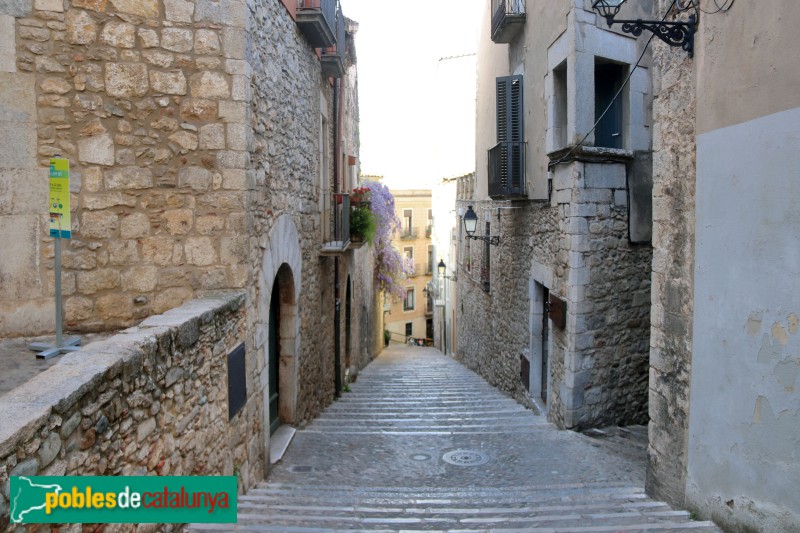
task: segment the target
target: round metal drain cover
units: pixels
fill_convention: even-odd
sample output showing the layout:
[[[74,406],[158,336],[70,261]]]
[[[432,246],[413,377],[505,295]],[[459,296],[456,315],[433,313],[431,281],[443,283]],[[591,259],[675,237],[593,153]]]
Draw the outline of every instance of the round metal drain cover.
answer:
[[[431,456],[427,454],[423,454],[419,453],[421,454],[415,454],[411,455],[411,459],[412,459],[416,461],[426,461],[432,458],[431,457]]]
[[[489,456],[485,453],[479,451],[469,450],[456,450],[443,454],[443,460],[447,463],[458,466],[477,466],[485,464],[489,461]]]

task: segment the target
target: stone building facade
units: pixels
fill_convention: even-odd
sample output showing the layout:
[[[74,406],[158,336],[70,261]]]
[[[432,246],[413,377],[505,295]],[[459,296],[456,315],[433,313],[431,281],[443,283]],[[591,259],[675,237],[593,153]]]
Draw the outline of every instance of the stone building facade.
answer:
[[[654,198],[653,271],[648,491],[714,520],[728,531],[796,531],[800,520],[800,502],[795,489],[800,483],[798,448],[800,407],[798,265],[800,234],[798,199],[800,98],[797,91],[800,75],[796,59],[786,52],[794,47],[792,34],[800,20],[800,5],[789,0],[721,3],[722,9],[699,13],[695,58],[660,45],[654,48]],[[671,2],[661,1],[658,7],[664,13]]]
[[[433,274],[436,270],[436,262],[432,238],[433,225],[432,190],[391,190],[395,200],[395,212],[401,223],[400,232],[393,237],[398,250],[414,265],[414,272],[406,282],[407,295],[405,300],[389,301],[389,311],[385,315],[385,327],[391,334],[392,342],[404,342],[408,337],[433,340],[433,324],[434,316],[432,286],[430,284]]]
[[[335,193],[346,194],[357,182],[359,149],[357,83],[354,37],[358,24],[345,18],[336,0],[325,0],[304,11],[303,3],[291,0],[141,0],[24,0],[0,5],[0,220],[4,229],[0,241],[0,335],[14,336],[53,332],[53,241],[48,235],[47,184],[49,158],[57,154],[70,160],[73,238],[64,244],[63,283],[65,327],[79,332],[127,327],[198,297],[228,289],[245,290],[246,348],[254,356],[248,370],[264,395],[264,429],[272,422],[298,424],[315,416],[340,390],[348,368],[361,369],[374,355],[375,302],[371,252],[365,248],[322,255],[329,241],[338,240],[344,211],[334,221]],[[266,406],[277,395],[273,413]]]
[[[547,410],[549,419],[565,429],[646,422],[651,250],[649,244],[649,60],[637,40],[612,31],[594,14],[589,3],[530,1],[518,3],[492,2],[482,27],[478,51],[478,80],[475,182],[460,184],[457,211],[462,218],[471,205],[478,217],[477,236],[499,236],[499,245],[465,238],[463,223],[459,229],[458,320],[459,358],[509,395]],[[617,102],[612,121],[593,126],[607,103]],[[611,97],[617,87],[624,87],[618,100]]]

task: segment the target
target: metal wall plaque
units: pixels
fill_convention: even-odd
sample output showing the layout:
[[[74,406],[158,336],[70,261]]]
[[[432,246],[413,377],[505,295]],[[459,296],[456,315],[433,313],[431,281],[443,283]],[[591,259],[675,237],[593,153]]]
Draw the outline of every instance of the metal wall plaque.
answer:
[[[245,346],[243,342],[228,354],[228,388],[229,410],[229,421],[245,406],[247,400],[246,381]]]
[[[566,325],[566,319],[567,309],[566,302],[551,292],[549,296],[548,314],[550,319],[556,327],[563,329]]]

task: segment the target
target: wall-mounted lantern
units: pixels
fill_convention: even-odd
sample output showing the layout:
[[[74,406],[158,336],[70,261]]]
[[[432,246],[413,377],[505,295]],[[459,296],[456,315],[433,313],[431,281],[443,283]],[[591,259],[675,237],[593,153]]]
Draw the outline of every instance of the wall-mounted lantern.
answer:
[[[463,218],[467,239],[479,240],[487,242],[491,245],[498,245],[500,242],[500,236],[477,236],[473,234],[477,231],[478,218],[471,205],[470,204]]]
[[[609,27],[616,23],[622,24],[622,31],[638,37],[646,29],[671,46],[680,47],[688,53],[689,57],[693,57],[694,47],[694,38],[697,22],[696,15],[690,15],[687,21],[664,21],[635,19],[637,20],[616,20],[615,18],[621,7],[627,0],[594,0],[592,7],[607,20]]]

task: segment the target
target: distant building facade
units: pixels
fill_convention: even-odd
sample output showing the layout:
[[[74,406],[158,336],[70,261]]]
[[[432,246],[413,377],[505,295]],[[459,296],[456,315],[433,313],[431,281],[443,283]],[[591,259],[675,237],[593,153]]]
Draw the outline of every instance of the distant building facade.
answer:
[[[395,235],[394,241],[400,253],[414,264],[414,273],[406,282],[406,298],[398,301],[387,300],[388,311],[385,316],[385,327],[391,334],[392,342],[403,342],[409,337],[417,339],[433,339],[433,297],[429,283],[436,268],[433,244],[431,238],[433,229],[432,190],[412,190],[391,190],[395,200],[395,211],[401,222],[400,232]]]

